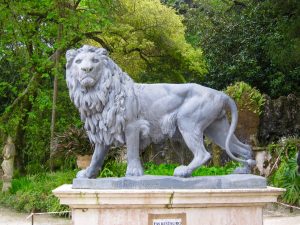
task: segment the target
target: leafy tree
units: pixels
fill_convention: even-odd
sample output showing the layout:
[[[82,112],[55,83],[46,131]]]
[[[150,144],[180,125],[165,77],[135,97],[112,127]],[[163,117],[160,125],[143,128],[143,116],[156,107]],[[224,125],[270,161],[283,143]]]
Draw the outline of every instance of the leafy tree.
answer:
[[[62,57],[67,49],[76,48],[85,43],[101,46],[109,50],[114,59],[137,80],[151,81],[149,80],[182,82],[186,80],[188,76],[184,76],[183,71],[189,72],[193,76],[199,78],[206,72],[201,51],[194,48],[186,42],[182,17],[176,15],[175,11],[163,5],[157,0],[146,1],[112,0],[99,1],[95,0],[58,0],[8,1],[2,0],[0,4],[0,23],[2,28],[0,32],[0,66],[2,74],[0,78],[0,96],[1,100],[0,115],[2,138],[9,134],[14,137],[17,150],[17,164],[21,172],[34,172],[46,168],[50,152],[50,140],[54,132],[63,132],[70,123],[80,126],[79,116],[69,100],[64,78],[64,67],[65,61]],[[161,71],[166,71],[170,69],[163,77]],[[156,74],[160,74],[155,79],[151,76]]]
[[[237,1],[227,0],[194,0],[192,1],[168,1],[169,4],[173,4],[184,16],[187,27],[187,38],[194,46],[203,48],[209,71],[204,81],[208,85],[218,89],[223,89],[227,86],[237,81],[243,81],[257,88],[262,92],[275,97],[292,93],[299,95],[300,91],[299,86],[300,80],[300,57],[299,53],[300,45],[300,37],[299,33],[300,25],[300,2],[296,0],[289,1],[279,0],[266,0],[262,1],[250,0],[241,0]]]
[[[146,81],[185,82],[190,75],[201,79],[206,72],[201,49],[196,49],[186,42],[185,35],[185,28],[182,22],[182,17],[177,15],[174,9],[169,8],[163,5],[157,0],[141,0],[133,2],[129,0],[120,0],[111,8],[110,13],[112,23],[107,24],[103,29],[100,35],[109,47],[113,57],[118,63],[123,68],[138,81]]]

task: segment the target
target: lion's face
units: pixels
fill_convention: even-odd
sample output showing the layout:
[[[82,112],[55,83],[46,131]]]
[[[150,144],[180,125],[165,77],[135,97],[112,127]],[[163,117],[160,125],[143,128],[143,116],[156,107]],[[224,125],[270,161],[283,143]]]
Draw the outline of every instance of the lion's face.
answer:
[[[83,87],[93,87],[97,82],[100,78],[101,73],[99,72],[103,66],[103,62],[101,60],[100,56],[96,54],[93,52],[82,52],[84,53],[80,53],[74,58],[73,63],[73,68],[76,72],[76,76],[75,77]]]

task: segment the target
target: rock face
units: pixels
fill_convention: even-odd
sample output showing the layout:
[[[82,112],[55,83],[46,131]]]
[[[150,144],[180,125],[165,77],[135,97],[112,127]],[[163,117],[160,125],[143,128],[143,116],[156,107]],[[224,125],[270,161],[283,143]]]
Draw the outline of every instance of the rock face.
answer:
[[[272,142],[277,140],[282,137],[295,136],[300,134],[300,98],[298,98],[294,95],[291,94],[286,97],[282,96],[275,100],[271,100],[270,97],[266,96],[266,100],[265,104],[264,111],[261,117],[258,137],[260,142],[264,144]]]

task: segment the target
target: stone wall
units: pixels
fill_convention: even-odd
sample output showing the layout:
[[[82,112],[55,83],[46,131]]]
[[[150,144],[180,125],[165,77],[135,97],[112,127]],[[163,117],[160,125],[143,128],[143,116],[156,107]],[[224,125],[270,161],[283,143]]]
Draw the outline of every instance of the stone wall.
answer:
[[[258,135],[259,142],[262,144],[267,144],[273,141],[276,141],[282,137],[295,136],[300,136],[300,98],[298,98],[294,95],[291,94],[286,97],[282,96],[275,100],[271,100],[270,97],[266,96],[266,100],[263,113],[260,119],[260,123]]]

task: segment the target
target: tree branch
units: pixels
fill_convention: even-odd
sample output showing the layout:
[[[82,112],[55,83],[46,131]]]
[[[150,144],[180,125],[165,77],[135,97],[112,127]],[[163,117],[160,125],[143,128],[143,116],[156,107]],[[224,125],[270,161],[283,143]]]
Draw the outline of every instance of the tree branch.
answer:
[[[95,41],[102,45],[102,47],[103,47],[109,51],[109,52],[113,52],[113,49],[106,43],[105,42],[105,41],[97,36],[92,35],[96,32],[92,32],[90,33],[86,33],[84,34],[86,37]]]
[[[78,5],[80,4],[81,0],[77,0],[74,5],[74,9],[77,9]]]

